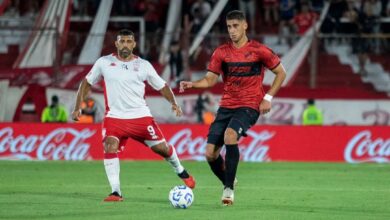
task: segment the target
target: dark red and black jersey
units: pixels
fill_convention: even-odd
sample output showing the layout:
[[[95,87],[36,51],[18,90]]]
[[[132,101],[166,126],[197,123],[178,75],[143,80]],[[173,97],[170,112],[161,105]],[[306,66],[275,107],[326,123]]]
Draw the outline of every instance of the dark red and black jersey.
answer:
[[[224,83],[224,89],[220,105],[222,107],[230,108],[249,107],[259,111],[259,106],[265,94],[263,90],[262,82],[264,77],[264,73],[265,67],[271,70],[278,66],[280,62],[280,58],[269,48],[262,44],[252,39],[240,48],[235,48],[231,42],[222,45],[215,50],[212,56],[207,70],[219,75],[222,75]]]

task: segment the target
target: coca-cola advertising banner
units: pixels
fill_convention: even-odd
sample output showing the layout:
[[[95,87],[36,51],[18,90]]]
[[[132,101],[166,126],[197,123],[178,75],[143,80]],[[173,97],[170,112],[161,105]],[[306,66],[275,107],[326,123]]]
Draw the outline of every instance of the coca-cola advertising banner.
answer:
[[[390,126],[390,100],[368,100],[322,99],[316,100],[316,105],[323,113],[324,125],[354,125],[367,126],[371,125]],[[183,117],[176,117],[169,104],[163,96],[147,96],[146,101],[156,121],[160,123],[179,123],[192,124],[197,122],[197,115],[195,111],[198,95],[194,94],[190,95],[179,95],[175,98],[183,110]],[[283,98],[277,97],[273,100],[271,112],[265,116],[260,117],[257,123],[259,125],[263,124],[280,125],[301,125],[303,112],[307,106],[307,100],[299,98]],[[46,88],[46,95],[48,104],[53,94],[60,97],[60,101],[70,112],[74,107],[75,99],[76,95],[75,91],[64,90],[51,88]],[[218,104],[221,96],[209,93],[207,98],[211,103],[202,103],[207,111],[216,112],[218,108]],[[104,98],[102,94],[95,94],[92,95],[96,101],[98,106],[97,117],[97,121],[101,121],[104,115]]]
[[[367,162],[390,163],[390,126],[384,126],[283,126],[256,126],[247,132],[248,137],[241,139],[239,143],[241,160],[253,162],[288,161],[327,162],[339,162],[360,163]],[[101,140],[101,126],[97,124],[38,124],[16,123],[0,123],[0,159],[27,160],[103,160],[103,148]],[[204,157],[207,141],[206,137],[208,130],[208,126],[202,125],[159,125],[167,141],[176,147],[176,151],[181,159],[188,160],[205,161]],[[161,160],[160,156],[156,155],[147,147],[133,140],[128,140],[126,146],[119,154],[121,159],[136,160]]]
[[[65,124],[14,123],[0,123],[0,159],[14,159],[37,160],[80,160],[101,159],[103,155],[101,143],[101,130],[99,125]]]

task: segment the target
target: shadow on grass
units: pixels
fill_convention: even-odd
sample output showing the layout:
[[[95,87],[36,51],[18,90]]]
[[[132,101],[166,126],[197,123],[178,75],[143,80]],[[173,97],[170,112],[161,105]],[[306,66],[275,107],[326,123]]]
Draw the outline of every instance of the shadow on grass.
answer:
[[[6,192],[0,193],[0,195],[16,197],[20,197],[23,198],[23,196],[34,197],[46,197],[50,198],[54,196],[55,200],[60,198],[62,199],[66,198],[71,199],[94,200],[102,200],[103,198],[104,197],[100,197],[96,194],[92,193],[85,193],[75,192],[71,193],[61,192],[49,192],[45,191],[37,192],[22,191],[14,192],[16,191],[12,191],[10,192]],[[51,203],[54,200],[50,200]]]

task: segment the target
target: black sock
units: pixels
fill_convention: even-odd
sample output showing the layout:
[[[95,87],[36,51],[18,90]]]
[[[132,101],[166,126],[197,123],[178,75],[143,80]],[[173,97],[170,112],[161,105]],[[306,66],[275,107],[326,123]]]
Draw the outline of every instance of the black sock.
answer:
[[[232,145],[226,145],[226,149],[225,164],[226,169],[225,174],[226,174],[225,181],[225,187],[229,187],[229,188],[233,189],[234,181],[236,174],[237,169],[240,156],[240,155],[237,143]]]
[[[187,171],[185,170],[183,170],[183,172],[177,175],[181,178],[184,179],[189,178],[189,175]]]
[[[208,163],[210,167],[214,174],[218,177],[221,182],[225,185],[225,174],[224,161],[220,154],[217,159],[213,161],[208,161]]]

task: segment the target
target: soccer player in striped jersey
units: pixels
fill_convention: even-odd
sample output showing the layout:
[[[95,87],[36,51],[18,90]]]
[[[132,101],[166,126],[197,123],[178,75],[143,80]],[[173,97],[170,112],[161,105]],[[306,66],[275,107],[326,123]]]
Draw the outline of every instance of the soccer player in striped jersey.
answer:
[[[219,76],[222,76],[224,83],[224,87],[219,109],[215,120],[211,125],[209,130],[206,151],[206,158],[213,173],[217,176],[224,186],[222,200],[222,205],[232,205],[234,201],[234,183],[236,180],[236,173],[240,155],[237,143],[241,136],[246,136],[246,131],[255,124],[258,119],[260,114],[267,114],[271,109],[271,102],[273,97],[280,88],[286,76],[285,70],[281,63],[279,58],[271,49],[256,41],[248,39],[246,32],[248,25],[244,13],[240,11],[235,10],[228,13],[226,19],[227,28],[231,41],[220,46],[215,50],[212,56],[208,67],[208,71],[204,78],[194,82],[188,81],[180,81],[180,92],[192,88],[197,88],[201,89],[211,87],[215,85]],[[270,69],[276,76],[269,90],[265,94],[262,84],[265,68]],[[225,160],[221,157],[220,152],[224,144],[226,148]]]

